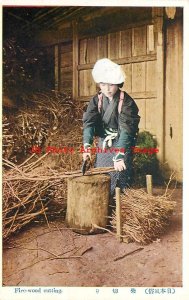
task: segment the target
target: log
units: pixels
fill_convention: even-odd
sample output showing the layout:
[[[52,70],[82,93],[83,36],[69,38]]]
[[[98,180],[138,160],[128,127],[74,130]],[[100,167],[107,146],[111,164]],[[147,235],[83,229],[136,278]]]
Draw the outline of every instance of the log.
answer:
[[[110,176],[103,174],[97,175],[85,176],[72,178],[68,178],[67,182],[68,182],[67,208],[66,217],[66,223],[72,230],[81,234],[88,234],[102,232],[102,229],[96,228],[92,225],[96,225],[105,228],[108,222],[108,208],[110,196]]]

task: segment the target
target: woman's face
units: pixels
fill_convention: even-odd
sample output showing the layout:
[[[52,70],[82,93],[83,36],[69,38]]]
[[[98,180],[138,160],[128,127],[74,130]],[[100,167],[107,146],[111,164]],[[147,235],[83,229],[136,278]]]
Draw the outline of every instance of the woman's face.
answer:
[[[100,83],[99,85],[102,93],[107,97],[111,99],[117,91],[118,89],[118,85],[116,84]]]

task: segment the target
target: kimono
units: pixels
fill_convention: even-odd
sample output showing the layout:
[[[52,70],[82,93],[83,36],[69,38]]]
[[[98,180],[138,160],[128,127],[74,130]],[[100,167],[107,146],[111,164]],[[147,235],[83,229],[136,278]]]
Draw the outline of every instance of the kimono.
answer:
[[[111,101],[103,94],[103,98],[101,110],[99,111],[98,103],[99,99],[98,95],[95,95],[90,101],[86,111],[83,116],[83,140],[84,148],[90,147],[93,143],[94,136],[98,136],[98,149],[101,149],[97,153],[96,158],[95,167],[114,167],[114,161],[123,158],[127,169],[120,172],[110,172],[111,180],[111,194],[113,194],[116,186],[119,186],[122,190],[131,185],[132,177],[132,147],[134,147],[136,142],[136,138],[138,131],[138,125],[141,117],[138,114],[138,108],[134,100],[124,91],[124,98],[120,113],[118,111],[118,106],[120,99],[120,89],[118,89]]]

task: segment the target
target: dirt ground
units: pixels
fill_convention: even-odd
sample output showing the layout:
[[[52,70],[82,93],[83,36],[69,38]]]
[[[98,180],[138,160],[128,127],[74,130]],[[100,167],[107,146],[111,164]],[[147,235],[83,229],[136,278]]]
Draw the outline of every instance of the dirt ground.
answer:
[[[26,230],[14,236],[8,244],[4,245],[3,256],[3,286],[49,286],[102,287],[182,287],[182,189],[176,189],[173,194],[173,197],[178,203],[176,210],[173,215],[171,225],[164,236],[149,245],[144,246],[134,243],[127,244],[121,243],[110,233],[106,233],[91,235],[80,235],[67,228],[61,220],[54,222],[50,222],[50,229],[46,224],[30,227]],[[162,190],[156,188],[155,193],[162,193]],[[121,259],[120,257],[130,253],[130,254]]]

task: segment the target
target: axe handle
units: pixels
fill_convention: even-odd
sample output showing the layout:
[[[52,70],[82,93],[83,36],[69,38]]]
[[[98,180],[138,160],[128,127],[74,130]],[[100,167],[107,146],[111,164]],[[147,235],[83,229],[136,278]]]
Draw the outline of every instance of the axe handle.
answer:
[[[85,173],[90,175],[92,174],[96,174],[107,173],[115,171],[114,167],[100,167],[102,168],[98,167],[100,168],[93,168],[89,171],[88,171]],[[81,174],[81,170],[77,170],[75,171],[68,171],[63,174],[67,175]]]

